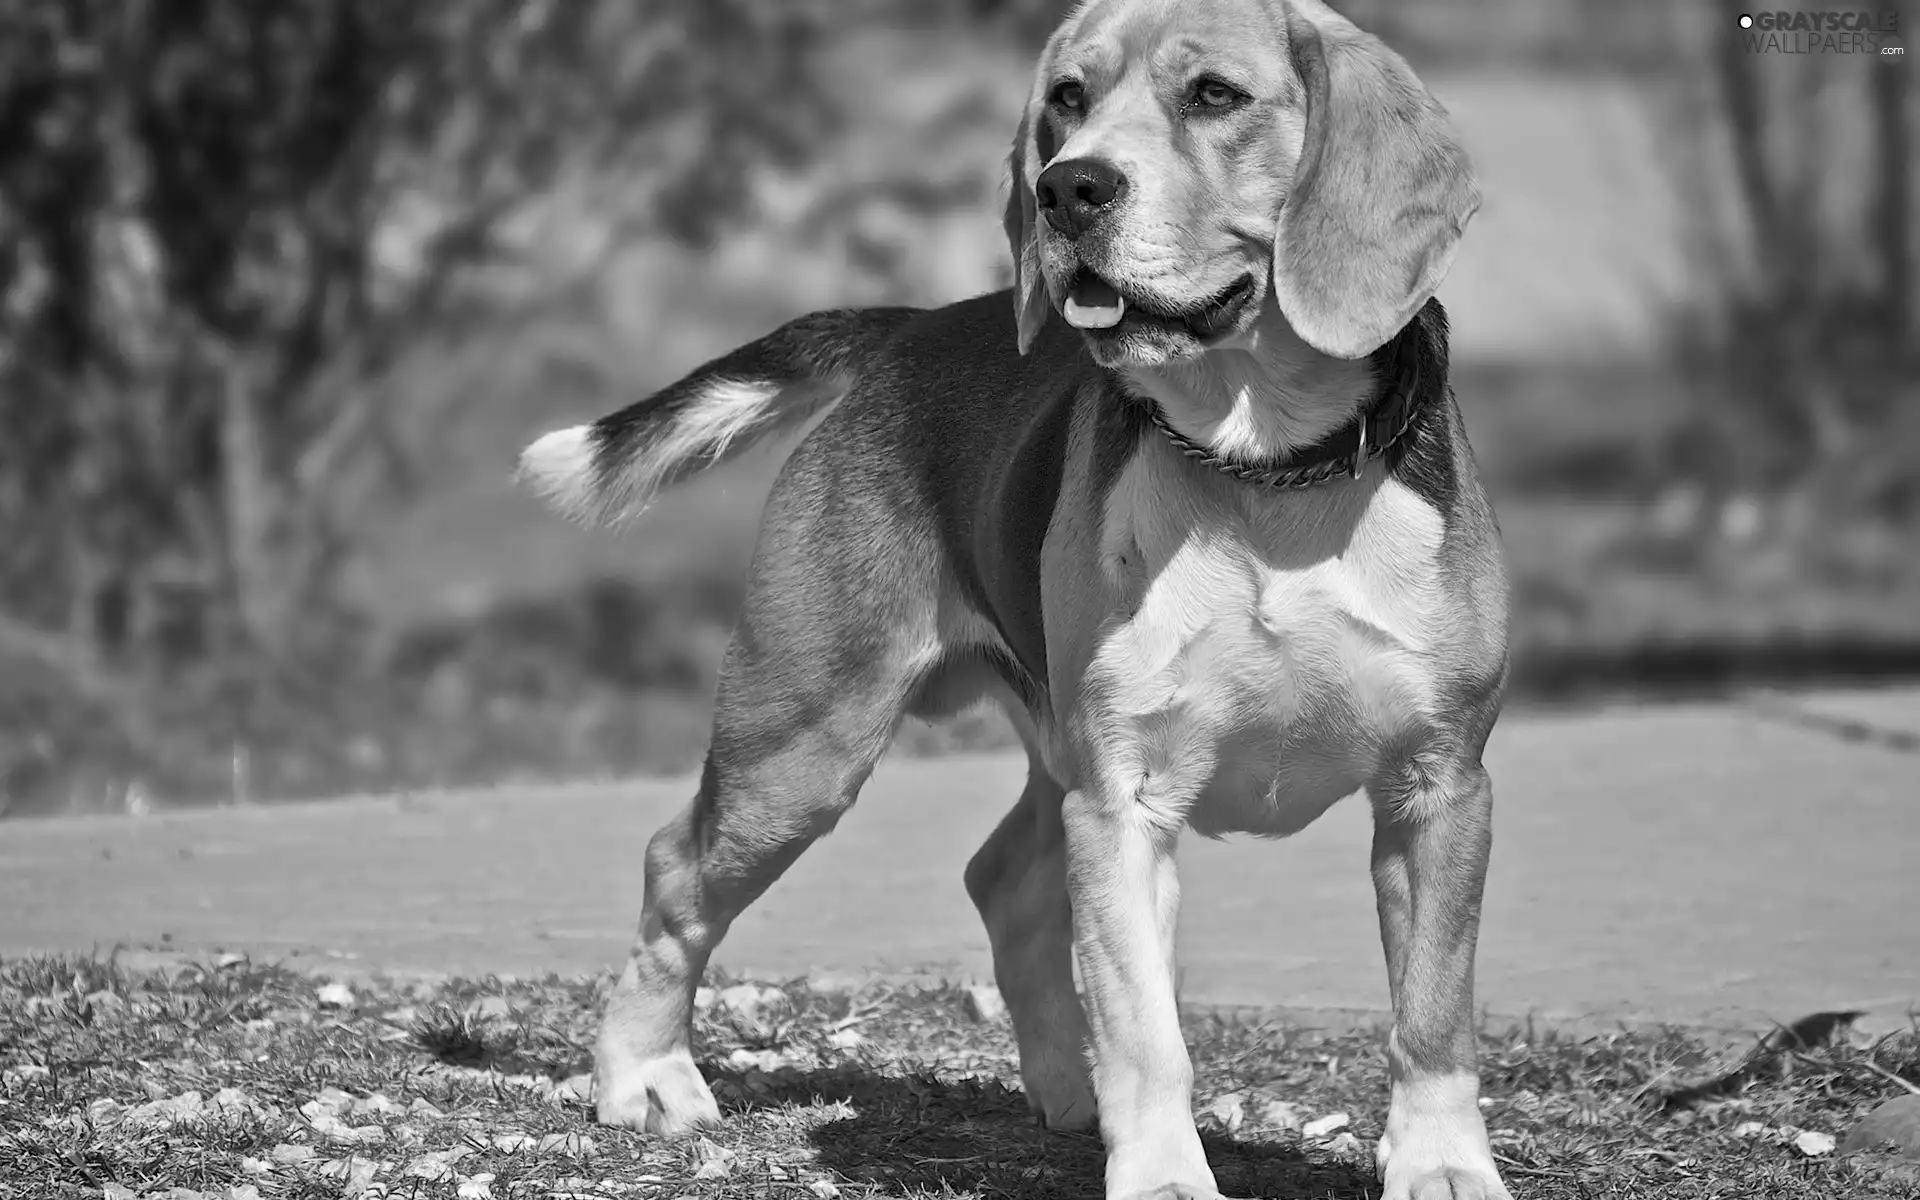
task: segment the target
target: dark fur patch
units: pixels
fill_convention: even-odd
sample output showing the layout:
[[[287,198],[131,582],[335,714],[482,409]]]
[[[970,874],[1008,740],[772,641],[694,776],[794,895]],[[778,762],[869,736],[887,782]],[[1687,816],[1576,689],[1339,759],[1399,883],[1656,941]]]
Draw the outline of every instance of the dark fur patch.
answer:
[[[1450,523],[1460,504],[1461,489],[1455,439],[1457,435],[1454,398],[1449,382],[1449,326],[1444,308],[1437,298],[1430,300],[1404,329],[1369,358],[1381,389],[1392,386],[1402,353],[1407,351],[1409,342],[1420,366],[1416,417],[1390,454],[1389,467],[1393,476],[1437,509]]]
[[[906,307],[822,310],[785,323],[765,336],[704,363],[674,383],[593,423],[591,437],[594,444],[596,470],[604,476],[616,471],[671,426],[672,420],[717,380],[783,386],[850,373],[921,309]]]

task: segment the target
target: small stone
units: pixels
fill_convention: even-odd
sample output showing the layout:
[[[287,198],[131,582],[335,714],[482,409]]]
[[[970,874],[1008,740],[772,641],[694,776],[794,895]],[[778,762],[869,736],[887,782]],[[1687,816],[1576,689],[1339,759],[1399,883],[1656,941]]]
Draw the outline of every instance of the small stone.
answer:
[[[863,1036],[857,1029],[848,1028],[835,1031],[829,1034],[826,1040],[831,1047],[842,1050],[850,1050],[860,1045],[864,1040]]]
[[[1204,1111],[1204,1115],[1225,1132],[1231,1133],[1237,1130],[1245,1121],[1245,1092],[1231,1092],[1216,1098]]]
[[[408,1107],[408,1112],[411,1116],[428,1120],[438,1121],[445,1119],[445,1113],[424,1098],[416,1098]]]
[[[707,1179],[724,1178],[731,1174],[737,1152],[722,1146],[701,1135],[694,1142],[692,1148],[698,1166],[695,1173],[696,1179]]]
[[[125,1011],[126,1003],[122,997],[112,991],[100,990],[87,995],[82,1002],[82,1010],[89,1010],[96,1015],[115,1014]]]
[[[124,1118],[128,1110],[123,1104],[110,1098],[100,1098],[90,1102],[85,1112],[88,1118],[93,1124],[100,1126],[108,1126],[116,1124]]]
[[[460,1200],[492,1200],[492,1184],[496,1176],[491,1173],[481,1173],[466,1178],[460,1181],[457,1187],[457,1194]]]
[[[588,1104],[592,1102],[593,1094],[593,1077],[591,1072],[584,1072],[569,1077],[555,1086],[552,1097],[556,1103],[567,1104]]]
[[[125,1121],[135,1126],[160,1129],[172,1128],[201,1119],[205,1116],[205,1104],[199,1091],[190,1091],[175,1097],[154,1100],[136,1107],[125,1114]]]
[[[225,1200],[262,1200],[261,1194],[256,1186],[249,1184],[230,1186],[226,1191]]]
[[[1007,1013],[1005,1002],[996,988],[990,985],[975,985],[967,988],[964,997],[964,1006],[969,1018],[977,1023],[1000,1023],[1006,1019]]]
[[[537,1143],[537,1139],[528,1134],[520,1133],[496,1134],[491,1140],[492,1147],[501,1153],[512,1154],[533,1148]]]
[[[352,1111],[357,1099],[351,1094],[339,1088],[329,1086],[322,1089],[316,1097],[315,1103],[334,1115],[342,1116]]]
[[[1840,1147],[1842,1153],[1872,1150],[1890,1145],[1895,1153],[1909,1159],[1920,1160],[1920,1094],[1907,1094],[1886,1101],[1872,1111],[1849,1133]]]
[[[1310,1139],[1325,1138],[1347,1127],[1350,1122],[1349,1116],[1344,1112],[1336,1112],[1305,1123],[1300,1130],[1303,1137]]]
[[[434,1181],[449,1178],[454,1174],[453,1164],[472,1153],[471,1147],[457,1146],[450,1149],[423,1154],[410,1163],[404,1172],[405,1177]]]
[[[1764,1122],[1751,1120],[1738,1123],[1732,1128],[1731,1134],[1734,1138],[1742,1140],[1749,1140],[1760,1137],[1766,1133],[1767,1127]]]
[[[103,1200],[137,1200],[137,1193],[123,1185],[109,1182],[103,1186]]]
[[[244,1155],[240,1160],[240,1167],[243,1172],[250,1175],[262,1175],[271,1174],[274,1165],[265,1160]]]
[[[826,998],[837,998],[851,995],[858,992],[865,984],[865,979],[857,974],[816,968],[808,974],[805,985],[811,994]]]
[[[363,1100],[357,1100],[352,1103],[351,1111],[357,1115],[375,1115],[386,1116],[397,1115],[405,1111],[401,1105],[381,1093],[373,1093]]]
[[[716,1003],[718,994],[715,989],[705,986],[696,987],[693,1000],[694,1011],[697,1015],[706,1013]]]
[[[838,1187],[830,1180],[822,1178],[813,1180],[807,1185],[810,1192],[821,1200],[833,1200],[840,1195]]]
[[[340,1196],[349,1198],[364,1195],[374,1186],[374,1178],[380,1169],[380,1164],[364,1159],[351,1158],[344,1160],[329,1160],[321,1164],[316,1172],[323,1178],[340,1181]]]
[[[725,1010],[741,1021],[760,1025],[769,1024],[774,1015],[787,1007],[787,999],[784,993],[773,987],[743,982],[721,990],[714,999],[717,1007]]]
[[[1829,1154],[1835,1149],[1836,1140],[1832,1134],[1815,1131],[1802,1131],[1794,1137],[1793,1144],[1802,1154],[1813,1157]]]
[[[388,1138],[385,1129],[376,1125],[352,1126],[335,1116],[323,1113],[308,1119],[309,1125],[322,1137],[331,1142],[346,1145],[371,1145],[383,1142]]]
[[[1327,1151],[1339,1159],[1353,1160],[1364,1158],[1365,1152],[1359,1140],[1351,1132],[1341,1132],[1329,1140],[1326,1144]]]
[[[303,1163],[313,1160],[317,1155],[313,1147],[300,1144],[282,1143],[273,1147],[269,1154],[271,1161],[278,1164],[287,1165]]]
[[[1257,1097],[1252,1106],[1251,1120],[1255,1127],[1268,1130],[1297,1132],[1303,1128],[1304,1119],[1297,1106],[1278,1097]]]
[[[597,1153],[597,1143],[589,1136],[575,1132],[544,1135],[537,1142],[537,1151],[544,1154],[555,1153],[577,1158],[590,1156]]]
[[[316,1001],[321,1008],[328,1009],[351,1010],[355,1005],[355,995],[351,988],[344,983],[334,982],[321,986],[316,993]]]

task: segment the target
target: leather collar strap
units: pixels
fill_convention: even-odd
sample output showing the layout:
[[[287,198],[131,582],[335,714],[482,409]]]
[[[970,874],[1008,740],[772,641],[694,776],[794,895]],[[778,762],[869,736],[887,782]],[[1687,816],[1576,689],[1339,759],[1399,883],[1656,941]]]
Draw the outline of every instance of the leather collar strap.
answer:
[[[1155,425],[1182,454],[1242,482],[1277,489],[1305,488],[1346,476],[1361,478],[1367,461],[1389,454],[1406,435],[1426,401],[1422,393],[1417,337],[1403,335],[1397,348],[1397,371],[1391,383],[1359,416],[1318,443],[1302,448],[1280,460],[1254,464],[1224,456],[1185,437],[1172,427],[1157,403],[1148,404],[1149,415]]]

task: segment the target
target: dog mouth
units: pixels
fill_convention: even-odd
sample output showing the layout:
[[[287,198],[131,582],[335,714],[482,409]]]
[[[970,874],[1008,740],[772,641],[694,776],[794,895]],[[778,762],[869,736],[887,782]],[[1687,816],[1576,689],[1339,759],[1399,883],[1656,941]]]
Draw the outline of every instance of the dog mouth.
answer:
[[[1248,272],[1201,302],[1180,308],[1170,308],[1137,295],[1130,297],[1090,269],[1082,267],[1072,280],[1062,312],[1072,327],[1093,334],[1120,332],[1125,326],[1149,326],[1173,332],[1181,332],[1204,342],[1232,329],[1253,297],[1255,281]]]

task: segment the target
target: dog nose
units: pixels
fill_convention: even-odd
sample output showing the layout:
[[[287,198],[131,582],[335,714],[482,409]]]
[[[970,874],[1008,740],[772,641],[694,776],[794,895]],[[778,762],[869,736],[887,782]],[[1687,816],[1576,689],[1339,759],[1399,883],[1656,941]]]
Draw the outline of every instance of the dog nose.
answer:
[[[1070,236],[1082,235],[1104,212],[1125,196],[1128,186],[1126,176],[1111,164],[1095,159],[1074,159],[1054,163],[1041,174],[1036,186],[1036,198],[1049,223],[1057,230]]]

